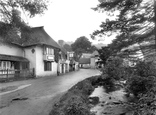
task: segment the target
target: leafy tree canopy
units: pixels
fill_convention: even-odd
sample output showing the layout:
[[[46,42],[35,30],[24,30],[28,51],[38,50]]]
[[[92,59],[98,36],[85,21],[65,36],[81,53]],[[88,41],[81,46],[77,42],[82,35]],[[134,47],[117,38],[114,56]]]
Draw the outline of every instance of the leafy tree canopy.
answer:
[[[111,55],[112,52],[111,51],[109,47],[107,46],[105,47],[103,47],[100,49],[98,51],[100,55],[100,59],[101,59],[103,64],[105,65],[107,61],[107,60]]]
[[[68,51],[72,51],[71,45],[67,44],[64,44],[64,48]]]
[[[0,21],[0,36],[2,36],[2,40],[9,42],[12,42],[21,40],[23,42],[24,42],[23,39],[27,39],[31,36],[29,36],[30,29],[29,25],[25,23],[21,16],[21,12],[20,11],[25,14],[25,16],[29,17],[33,17],[38,14],[43,14],[44,10],[48,9],[47,8],[48,1],[44,0],[0,0],[0,13],[1,17]],[[22,39],[18,39],[20,38],[20,35]]]
[[[154,34],[155,21],[154,12],[154,0],[99,0],[100,2],[100,4],[93,10],[99,11],[103,11],[111,17],[112,15],[117,14],[114,19],[110,20],[109,18],[107,19],[100,25],[101,29],[102,30],[98,30],[93,33],[93,36],[102,35],[107,35],[105,34],[110,33],[112,34],[117,31],[118,35],[109,46],[110,47],[115,50],[114,53],[121,51],[121,49],[137,43],[139,43],[139,44],[146,40],[149,41],[147,38]],[[152,44],[150,47],[147,48],[151,49],[153,48],[153,45]]]
[[[96,47],[91,45],[91,43],[88,38],[84,37],[86,36],[82,36],[76,39],[76,40],[71,46],[73,50],[74,51],[75,51],[77,57],[79,58],[80,57],[82,53],[91,53],[96,50]]]

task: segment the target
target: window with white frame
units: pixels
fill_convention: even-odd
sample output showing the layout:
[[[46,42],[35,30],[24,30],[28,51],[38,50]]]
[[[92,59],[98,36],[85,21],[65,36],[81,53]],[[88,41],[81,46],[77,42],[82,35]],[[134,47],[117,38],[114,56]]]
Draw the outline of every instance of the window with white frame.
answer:
[[[11,67],[11,62],[9,61],[0,61],[0,69],[4,69],[4,70],[12,68]]]
[[[44,54],[50,55],[54,55],[54,49],[50,47],[44,47]]]

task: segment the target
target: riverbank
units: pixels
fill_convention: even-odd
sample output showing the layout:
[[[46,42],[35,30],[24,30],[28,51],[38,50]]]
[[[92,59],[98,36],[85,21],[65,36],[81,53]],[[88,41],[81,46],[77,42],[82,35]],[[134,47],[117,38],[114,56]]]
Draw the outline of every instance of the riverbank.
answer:
[[[107,115],[108,111],[106,112],[105,113],[104,109],[100,110],[101,111],[103,111],[100,114],[96,111],[99,109],[94,109],[99,106],[100,106],[103,108],[105,107],[106,108],[111,105],[113,108],[117,108],[114,106],[117,106],[123,101],[121,96],[122,95],[122,96],[126,93],[122,93],[125,91],[121,90],[118,94],[118,96],[119,97],[115,98],[116,96],[114,92],[114,94],[102,92],[106,94],[104,96],[105,101],[100,99],[101,98],[97,95],[92,95],[94,92],[98,87],[103,85],[105,81],[103,79],[101,76],[94,76],[89,78],[88,78],[78,83],[70,89],[62,96],[58,102],[54,104],[53,108],[49,115],[103,115]],[[115,113],[114,115],[119,115],[123,113],[125,111],[121,110],[122,106],[120,106],[118,110],[120,111],[116,112],[118,111],[114,111]],[[122,94],[120,95],[119,93],[121,93]],[[111,110],[110,108],[109,112]],[[110,102],[111,104],[108,103]],[[113,113],[111,114],[112,115],[113,115]],[[106,99],[107,97],[107,101]]]

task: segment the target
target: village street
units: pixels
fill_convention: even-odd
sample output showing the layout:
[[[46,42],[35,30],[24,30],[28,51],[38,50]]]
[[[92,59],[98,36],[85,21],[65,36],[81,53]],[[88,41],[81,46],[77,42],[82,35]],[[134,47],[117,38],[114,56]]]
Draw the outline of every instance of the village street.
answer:
[[[21,84],[29,86],[28,87],[21,89],[17,91],[6,94],[1,95],[0,98],[0,106],[1,104],[0,111],[0,115],[48,115],[49,111],[50,111],[52,106],[56,100],[58,100],[65,91],[66,91],[75,84],[80,81],[84,79],[92,76],[97,75],[100,73],[98,70],[88,69],[80,69],[79,71],[71,72],[64,75],[52,77],[46,77],[33,80],[19,81],[18,82],[6,83],[6,85],[11,84],[18,85],[16,84],[23,85]]]

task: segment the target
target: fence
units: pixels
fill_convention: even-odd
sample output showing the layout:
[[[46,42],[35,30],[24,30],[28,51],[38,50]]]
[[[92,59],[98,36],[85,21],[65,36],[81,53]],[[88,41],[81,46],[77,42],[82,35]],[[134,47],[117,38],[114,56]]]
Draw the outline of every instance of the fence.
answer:
[[[33,69],[29,69],[19,70],[12,70],[8,69],[4,70],[0,70],[0,79],[7,79],[18,78],[16,79],[20,78],[18,79],[22,78],[26,78],[33,77],[35,76],[34,72],[35,74],[34,70],[35,72],[34,67]]]

